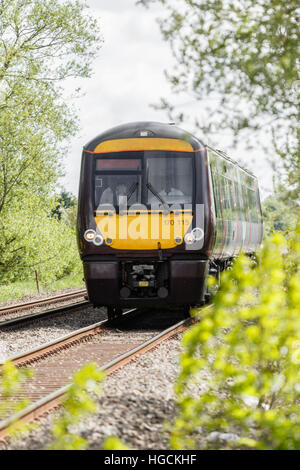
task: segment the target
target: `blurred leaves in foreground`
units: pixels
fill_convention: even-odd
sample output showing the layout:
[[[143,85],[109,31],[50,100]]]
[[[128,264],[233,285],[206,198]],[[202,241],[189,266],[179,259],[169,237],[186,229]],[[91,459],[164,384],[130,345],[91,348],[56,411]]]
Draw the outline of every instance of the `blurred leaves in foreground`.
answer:
[[[52,442],[47,448],[51,450],[82,450],[89,447],[89,442],[82,436],[78,427],[81,421],[97,411],[96,397],[102,392],[101,383],[105,375],[95,363],[88,363],[74,374],[71,385],[66,392],[66,397],[63,403],[59,414],[54,421],[51,430],[51,436]],[[30,369],[18,368],[9,361],[2,364],[2,373],[0,377],[0,420],[12,415],[27,407],[30,404],[28,399],[16,399],[22,388],[23,382],[34,375]],[[37,424],[29,424],[25,423],[21,420],[16,420],[10,426],[8,430],[8,437],[13,438],[20,439],[24,434],[36,428]],[[110,436],[103,441],[103,450],[124,450],[128,448],[117,438]]]
[[[171,446],[175,449],[219,448],[226,447],[269,449],[300,449],[300,378],[299,374],[300,354],[300,222],[287,241],[282,234],[276,233],[267,241],[258,256],[258,265],[245,256],[238,257],[231,270],[223,272],[221,276],[221,286],[214,298],[212,307],[193,314],[202,316],[202,320],[191,328],[183,337],[183,352],[181,356],[181,370],[175,387],[179,411],[171,432]]]
[[[101,383],[105,376],[105,373],[101,371],[95,363],[89,363],[74,374],[72,383],[66,394],[66,398],[62,406],[62,411],[55,422],[51,430],[53,441],[47,449],[58,450],[82,450],[89,447],[89,442],[74,427],[79,425],[81,420],[96,412],[97,408],[96,397],[99,396],[102,390]],[[103,450],[125,450],[128,448],[118,439],[112,436],[106,438],[103,443]]]
[[[0,421],[9,415],[17,413],[29,405],[29,400],[25,398],[17,399],[17,395],[19,394],[25,381],[33,376],[33,371],[26,368],[17,368],[11,361],[7,361],[2,364],[0,378]],[[11,436],[17,435],[18,433],[27,430],[27,425],[18,421],[13,423],[9,428],[9,432]]]
[[[88,416],[97,410],[97,406],[93,396],[99,395],[102,389],[100,384],[104,377],[104,373],[99,369],[97,365],[93,363],[89,363],[74,374],[72,383],[67,392],[66,400],[64,401],[61,413],[55,421],[51,431],[54,440],[48,448],[53,450],[57,449],[64,450],[80,450],[88,447],[88,441],[78,433],[72,430],[72,427],[78,425],[83,418]]]

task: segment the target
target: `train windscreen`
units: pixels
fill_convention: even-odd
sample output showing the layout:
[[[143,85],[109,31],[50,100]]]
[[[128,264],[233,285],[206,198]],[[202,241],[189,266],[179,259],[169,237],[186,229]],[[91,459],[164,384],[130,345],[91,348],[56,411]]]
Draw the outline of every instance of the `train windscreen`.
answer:
[[[192,203],[193,180],[192,162],[193,163],[191,156],[183,157],[177,154],[176,156],[151,156],[146,159],[146,176],[147,198],[146,203],[151,205],[159,200],[167,204],[188,204]]]
[[[194,162],[191,154],[186,152],[177,152],[153,150],[149,151],[121,152],[110,154],[105,154],[96,158],[94,183],[95,187],[95,210],[104,205],[111,205],[115,207],[125,205],[130,206],[137,203],[145,204],[147,206],[165,204],[191,204],[193,192],[193,168]]]

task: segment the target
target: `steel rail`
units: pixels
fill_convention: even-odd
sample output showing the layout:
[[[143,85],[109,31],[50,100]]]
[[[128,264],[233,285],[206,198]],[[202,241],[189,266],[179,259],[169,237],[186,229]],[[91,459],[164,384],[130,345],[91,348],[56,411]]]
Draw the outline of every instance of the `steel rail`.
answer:
[[[34,301],[28,302],[21,304],[15,304],[7,307],[1,308],[0,309],[0,315],[13,312],[16,311],[21,310],[41,305],[48,304],[53,302],[64,301],[69,299],[78,297],[82,296],[86,294],[86,289],[81,289],[74,292],[62,294],[51,297],[47,297],[47,298]]]
[[[164,330],[160,333],[127,352],[120,355],[99,367],[100,370],[104,371],[109,375],[130,362],[140,355],[144,354],[150,350],[154,349],[159,344],[179,334],[185,330],[192,324],[194,320],[189,318],[179,322]],[[38,400],[19,412],[0,422],[0,438],[3,439],[7,434],[7,430],[9,426],[18,421],[28,422],[37,418],[43,414],[60,405],[64,400],[71,385],[71,383],[62,387],[42,398]],[[107,320],[97,323],[95,328],[101,328],[107,321]],[[15,356],[12,361],[18,361],[21,356]],[[86,332],[90,327],[82,329]],[[69,337],[72,335],[66,335]]]
[[[110,320],[106,319],[101,321],[74,331],[66,335],[56,338],[56,339],[38,346],[20,354],[15,355],[8,358],[4,361],[0,362],[0,368],[3,366],[4,362],[9,361],[19,367],[44,357],[46,354],[58,351],[63,347],[74,344],[81,340],[87,339],[97,334],[112,324]],[[123,313],[120,319],[124,319],[130,314],[135,313],[138,309],[132,309]]]
[[[44,310],[44,311],[36,313],[24,315],[12,319],[6,320],[0,322],[0,329],[4,327],[10,327],[37,320],[53,316],[60,313],[66,312],[80,308],[83,308],[92,305],[87,301],[83,301],[81,302],[76,302],[72,304],[63,306],[53,309]]]

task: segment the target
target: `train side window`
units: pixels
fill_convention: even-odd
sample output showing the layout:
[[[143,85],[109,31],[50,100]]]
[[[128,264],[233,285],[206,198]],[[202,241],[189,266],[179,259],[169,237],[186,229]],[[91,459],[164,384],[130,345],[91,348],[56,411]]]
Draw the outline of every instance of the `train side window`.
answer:
[[[218,180],[218,176],[216,172],[214,171],[212,171],[213,186],[215,203],[216,212],[216,216],[217,218],[221,218],[221,214],[220,197],[220,193]]]
[[[247,188],[248,194],[248,198],[249,202],[250,210],[251,221],[255,223],[258,222],[257,212],[256,199],[255,192],[253,189],[249,188]]]
[[[231,189],[232,184],[231,180],[230,180],[224,176],[220,175],[221,187],[221,196],[223,203],[222,202],[223,208],[223,215],[225,220],[232,220],[235,218],[234,213],[234,206],[233,202],[232,187]]]
[[[247,213],[245,197],[243,189],[243,186],[240,180],[238,185],[239,187],[240,204],[241,210],[241,220],[246,221],[247,221],[248,217]]]
[[[220,187],[220,199],[222,203],[223,213],[223,218],[226,219],[228,214],[226,197],[225,190],[225,178],[221,175],[219,175]]]
[[[236,211],[238,215],[238,218],[241,219],[243,214],[242,213],[242,208],[241,201],[240,197],[239,186],[237,181],[234,181],[235,198],[236,202]]]
[[[248,198],[246,182],[245,177],[242,173],[240,183],[241,193],[243,201],[243,208],[244,220],[248,222],[249,220],[249,211]]]
[[[228,179],[228,185],[230,193],[231,211],[231,220],[235,220],[238,212],[238,208],[236,200],[235,191],[234,182],[232,179]]]
[[[262,211],[261,207],[259,191],[258,184],[256,184],[256,189],[255,194],[256,198],[256,202],[258,217],[258,222],[261,223],[262,221]]]

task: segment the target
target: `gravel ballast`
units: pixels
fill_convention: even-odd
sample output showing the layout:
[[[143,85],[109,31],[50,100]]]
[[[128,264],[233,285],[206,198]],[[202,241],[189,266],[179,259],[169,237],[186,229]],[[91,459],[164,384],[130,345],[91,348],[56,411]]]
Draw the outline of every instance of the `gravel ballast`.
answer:
[[[8,329],[6,328],[0,329],[0,361],[2,362],[15,355],[20,354],[36,347],[70,333],[75,330],[82,328],[106,319],[106,309],[102,308],[95,308],[89,306],[85,308],[78,308],[78,310],[66,312],[65,314],[60,314],[54,317],[50,317],[31,322],[19,328],[12,327]]]

